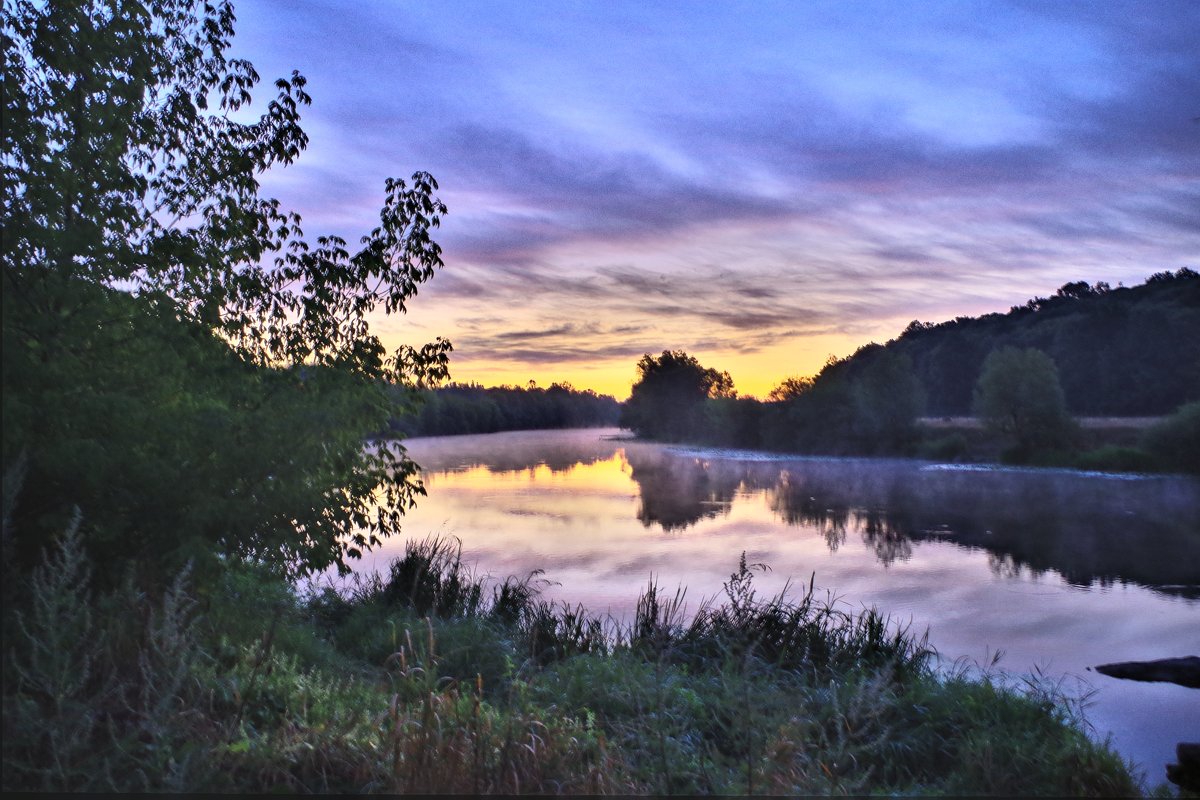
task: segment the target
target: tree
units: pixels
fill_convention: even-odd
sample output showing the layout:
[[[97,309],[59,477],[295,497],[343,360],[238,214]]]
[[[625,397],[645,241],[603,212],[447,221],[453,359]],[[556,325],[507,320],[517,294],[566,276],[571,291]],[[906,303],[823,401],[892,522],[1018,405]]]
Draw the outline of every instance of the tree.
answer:
[[[253,121],[245,121],[259,77],[248,61],[227,58],[235,18],[229,1],[162,0],[138,3],[10,2],[5,3],[3,156],[4,464],[24,453],[29,471],[12,522],[27,551],[39,547],[76,504],[82,508],[92,553],[116,558],[174,560],[203,553],[256,558],[296,573],[338,566],[399,530],[401,511],[423,491],[400,444],[362,448],[364,435],[383,430],[397,409],[383,385],[423,386],[446,377],[450,344],[441,339],[418,348],[403,346],[389,356],[367,324],[372,312],[403,313],[409,300],[443,262],[431,234],[446,211],[431,175],[386,181],[379,223],[353,251],[335,235],[306,241],[299,217],[259,193],[262,172],[291,163],[307,145],[299,110],[310,101],[299,73],[275,82],[276,96]]]
[[[924,389],[914,373],[911,359],[905,354],[882,349],[853,377],[851,388],[854,435],[866,449],[895,450],[915,436],[916,419],[923,411],[925,400]]]
[[[682,351],[663,351],[658,358],[646,353],[637,364],[638,378],[625,405],[620,424],[641,436],[672,441],[678,441],[699,434],[703,428],[703,404],[706,399],[737,397],[729,373],[703,367],[698,360]]]
[[[1020,452],[1026,455],[1038,448],[1059,446],[1069,438],[1072,421],[1067,409],[1056,366],[1051,358],[1040,350],[1006,347],[993,351],[985,360],[974,391],[974,410],[989,429],[1014,440]]]
[[[815,380],[811,377],[797,377],[793,376],[785,379],[770,391],[767,399],[771,402],[783,402],[792,400],[805,394],[812,390]]]

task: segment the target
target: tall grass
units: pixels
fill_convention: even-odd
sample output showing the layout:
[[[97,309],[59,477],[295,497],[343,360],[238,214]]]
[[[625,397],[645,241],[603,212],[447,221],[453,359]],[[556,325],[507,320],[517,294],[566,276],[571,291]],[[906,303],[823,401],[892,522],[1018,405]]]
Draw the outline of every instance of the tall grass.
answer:
[[[247,565],[229,565],[222,586],[193,602],[184,575],[156,598],[141,596],[132,587],[97,597],[90,592],[85,558],[73,528],[44,566],[27,579],[13,629],[19,632],[5,657],[4,788],[24,790],[461,793],[861,793],[1128,794],[1140,788],[1110,747],[1090,740],[1059,687],[1004,680],[996,671],[937,673],[928,642],[871,610],[853,616],[814,596],[812,580],[793,599],[787,591],[763,599],[754,590],[755,566],[742,558],[723,590],[688,616],[683,589],[667,594],[651,582],[627,624],[591,616],[585,609],[543,600],[541,573],[497,582],[478,575],[463,563],[456,539],[412,541],[386,574],[297,593]]]
[[[111,791],[181,790],[189,785],[196,771],[195,752],[187,745],[196,715],[187,700],[195,696],[191,676],[202,653],[188,625],[194,606],[186,591],[186,572],[173,582],[154,604],[127,583],[118,591],[96,599],[89,592],[90,572],[81,547],[78,515],[47,559],[28,579],[25,608],[12,611],[14,635],[4,661],[4,786],[56,791],[88,790]]]

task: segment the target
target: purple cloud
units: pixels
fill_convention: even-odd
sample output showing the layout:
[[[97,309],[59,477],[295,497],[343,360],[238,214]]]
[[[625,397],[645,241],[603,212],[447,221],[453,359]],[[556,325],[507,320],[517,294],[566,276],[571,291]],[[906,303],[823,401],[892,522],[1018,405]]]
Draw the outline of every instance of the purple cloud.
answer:
[[[522,4],[385,5],[303,4],[269,0],[243,6],[236,48],[269,77],[297,68],[311,77],[310,152],[293,168],[267,178],[267,188],[306,215],[306,230],[355,238],[372,225],[384,178],[427,168],[438,178],[451,211],[440,234],[448,267],[421,295],[435,309],[421,324],[449,335],[469,357],[552,366],[556,360],[622,358],[667,346],[705,346],[749,354],[823,335],[887,338],[895,322],[1002,309],[1074,279],[1138,282],[1153,271],[1200,263],[1200,4],[1186,0],[1089,4],[1014,2],[986,5],[813,2],[710,5],[684,13],[671,5],[580,3],[533,15]]]

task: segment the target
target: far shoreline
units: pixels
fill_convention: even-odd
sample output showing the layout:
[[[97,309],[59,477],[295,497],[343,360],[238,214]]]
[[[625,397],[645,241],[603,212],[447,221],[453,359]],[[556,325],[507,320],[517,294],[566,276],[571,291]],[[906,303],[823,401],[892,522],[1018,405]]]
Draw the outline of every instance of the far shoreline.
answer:
[[[679,450],[703,451],[730,460],[762,460],[911,462],[927,468],[972,471],[1038,472],[1131,480],[1167,477],[1195,477],[1186,472],[1162,470],[1099,468],[1059,463],[1010,463],[977,451],[963,453],[959,458],[949,459],[902,453],[810,453],[747,447],[733,447],[690,441],[666,441],[635,436],[629,429],[614,425],[589,425],[574,427],[526,428],[470,433],[378,437],[373,441],[407,441],[563,431],[619,431],[614,434],[599,436],[604,441],[654,444]],[[1079,417],[1074,420],[1081,430],[1113,434],[1138,435],[1167,417],[1107,417]],[[946,433],[969,432],[978,440],[986,435],[982,422],[977,417],[923,417],[916,420],[918,428]]]

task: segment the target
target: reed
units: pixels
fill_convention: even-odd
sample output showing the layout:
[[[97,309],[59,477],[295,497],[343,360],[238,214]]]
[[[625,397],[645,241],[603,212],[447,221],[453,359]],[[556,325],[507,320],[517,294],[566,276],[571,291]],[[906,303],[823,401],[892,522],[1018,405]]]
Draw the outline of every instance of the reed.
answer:
[[[758,566],[741,559],[723,591],[688,616],[684,588],[668,594],[651,581],[628,624],[591,616],[584,608],[544,601],[541,573],[497,582],[464,566],[458,541],[441,537],[412,543],[385,575],[295,592],[251,565],[229,565],[223,588],[196,602],[189,597],[186,574],[153,599],[127,586],[113,593],[93,594],[78,537],[69,530],[45,564],[24,582],[20,607],[6,614],[6,629],[20,632],[5,658],[4,786],[7,790],[462,793],[685,793],[792,794],[937,793],[1127,795],[1143,789],[1108,745],[1087,737],[1078,698],[1043,675],[1022,682],[994,668],[935,670],[929,642],[874,611],[846,614],[833,597],[816,598],[812,580],[797,593],[760,597],[753,586]]]

